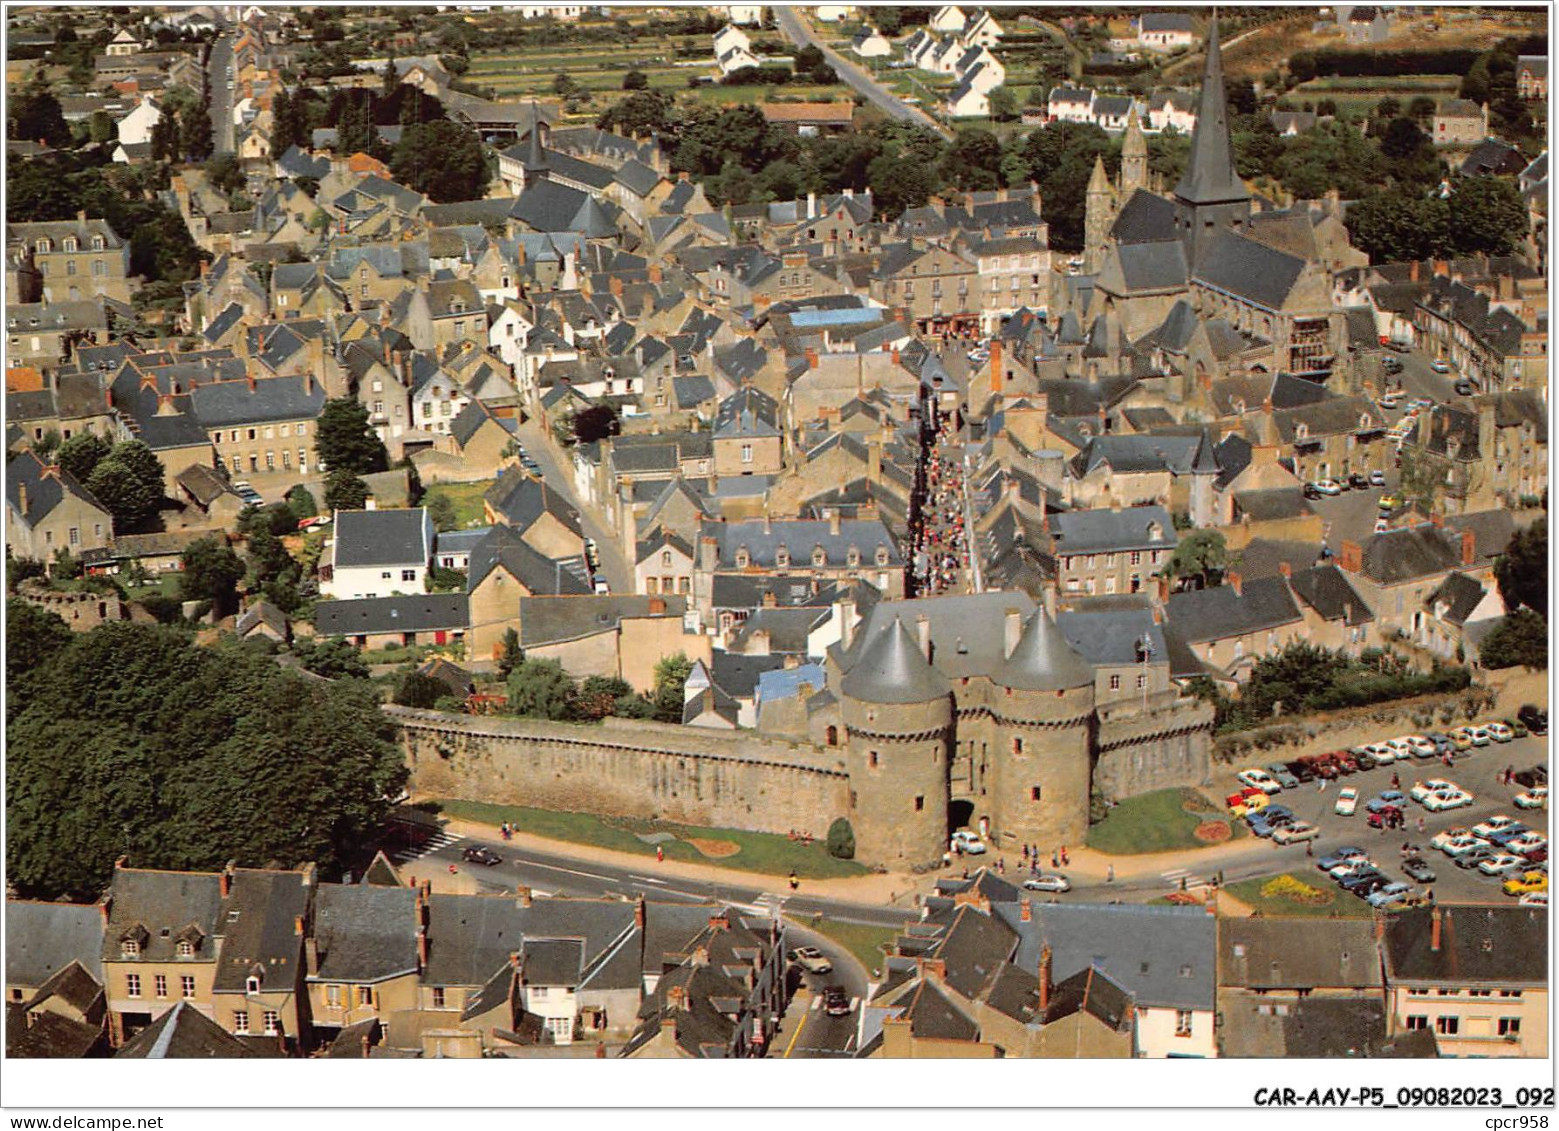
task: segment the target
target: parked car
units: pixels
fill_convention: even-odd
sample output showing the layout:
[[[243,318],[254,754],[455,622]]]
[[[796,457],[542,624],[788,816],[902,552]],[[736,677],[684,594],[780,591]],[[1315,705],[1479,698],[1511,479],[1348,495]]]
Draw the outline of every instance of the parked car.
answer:
[[[1383,494],[1377,502],[1378,509],[1382,511],[1388,511],[1396,509],[1403,505],[1403,501],[1402,497],[1394,494]]]
[[[1412,885],[1399,881],[1388,883],[1367,896],[1367,901],[1372,907],[1381,908],[1393,903],[1405,900],[1412,891]]]
[[[1395,409],[1401,405],[1405,395],[1399,390],[1394,390],[1382,394],[1378,399],[1378,403],[1381,408],[1389,410]]]
[[[1483,728],[1494,742],[1507,743],[1515,738],[1514,732],[1503,723],[1498,721],[1485,724]]]
[[[1433,745],[1436,756],[1455,755],[1455,746],[1447,734],[1439,732],[1432,732],[1425,736]]]
[[[1477,865],[1479,871],[1488,875],[1506,875],[1526,866],[1526,862],[1518,856],[1508,853],[1497,853],[1480,860]]]
[[[1390,827],[1402,824],[1405,820],[1401,807],[1393,805],[1388,805],[1378,809],[1372,809],[1367,806],[1367,812],[1366,823],[1369,828],[1377,829]]]
[[[825,975],[833,970],[832,964],[828,957],[815,947],[803,946],[790,950],[787,955],[787,961],[800,966],[809,973]]]
[[[1267,772],[1273,776],[1284,789],[1295,789],[1301,784],[1297,776],[1290,772],[1284,763],[1275,763],[1267,767]]]
[[[1385,473],[1381,470],[1372,470],[1369,474],[1369,480],[1371,487],[1386,487],[1386,482]]]
[[[958,830],[952,834],[951,841],[959,847],[965,855],[980,855],[986,853],[986,845],[978,834],[969,830]]]
[[[1375,891],[1392,882],[1382,873],[1377,869],[1348,878],[1342,882],[1341,886],[1344,890],[1361,898],[1366,898]]]
[[[1344,487],[1334,478],[1324,478],[1315,481],[1314,485],[1317,491],[1326,496],[1336,496],[1342,493]]]
[[[1438,812],[1472,805],[1475,801],[1474,795],[1465,791],[1456,790],[1433,793],[1424,799],[1423,806],[1428,812]]]
[[[1549,894],[1546,890],[1539,892],[1528,892],[1520,896],[1519,904],[1523,906],[1547,907],[1549,903]]]
[[[1526,826],[1509,815],[1499,814],[1490,817],[1473,826],[1471,830],[1472,835],[1486,839],[1494,834],[1513,828],[1519,831],[1525,831]]]
[[[1236,775],[1238,781],[1243,785],[1258,789],[1269,794],[1275,794],[1282,790],[1282,785],[1267,772],[1253,767]]]
[[[1455,382],[1454,389],[1457,394],[1463,396],[1474,396],[1477,392],[1477,387],[1474,381],[1464,377],[1459,379]]]
[[[1361,490],[1367,489],[1370,487],[1368,476],[1360,472],[1354,472],[1348,475],[1347,484],[1350,489]]]
[[[1303,497],[1308,500],[1314,500],[1322,498],[1323,494],[1315,484],[1310,482],[1306,482],[1302,486]]]
[[[1528,833],[1526,826],[1519,824],[1514,824],[1495,831],[1483,837],[1492,845],[1502,850],[1517,851],[1512,848],[1507,848],[1512,842]]]
[[[1452,729],[1448,734],[1457,753],[1464,753],[1472,749],[1473,743],[1469,727],[1461,726]]]
[[[1398,759],[1395,750],[1385,743],[1367,744],[1366,749],[1373,757],[1377,765],[1390,765]]]
[[[1499,721],[1505,726],[1509,728],[1514,738],[1518,739],[1528,737],[1529,732],[1525,725],[1521,723],[1519,719],[1511,719],[1507,718]]]
[[[1383,358],[1382,367],[1387,374],[1397,374],[1402,372],[1404,368],[1403,364],[1398,358],[1392,357]]]
[[[1526,831],[1507,841],[1504,845],[1505,850],[1524,856],[1547,849],[1547,838],[1535,831]]]
[[[1451,372],[1453,367],[1449,361],[1442,357],[1438,357],[1431,363],[1431,367],[1434,372],[1443,374]]]
[[[850,995],[842,986],[834,985],[825,988],[823,995],[823,1006],[826,1013],[830,1016],[845,1016],[851,1012],[852,1006]]]
[[[1338,849],[1317,861],[1317,867],[1328,872],[1335,868],[1346,865],[1353,861],[1368,859],[1368,855],[1366,851],[1358,847],[1346,846]]]
[[[1487,851],[1491,849],[1487,842],[1468,833],[1456,836],[1448,837],[1442,841],[1441,836],[1436,837],[1430,842],[1433,846],[1439,849],[1452,858],[1458,858],[1474,851]]]
[[[1473,725],[1466,728],[1474,747],[1482,747],[1490,745],[1492,740],[1487,728],[1480,725]]]
[[[1388,340],[1384,344],[1387,349],[1397,353],[1405,354],[1410,352],[1412,347],[1409,343],[1393,340]]]
[[[1531,704],[1525,704],[1517,711],[1517,719],[1525,725],[1533,735],[1543,736],[1547,731],[1547,710]]]
[[[1540,809],[1546,806],[1548,791],[1547,786],[1537,786],[1529,790],[1517,795],[1513,802],[1516,807],[1523,809]]]
[[[1517,896],[1524,895],[1531,892],[1546,892],[1548,888],[1548,877],[1545,872],[1533,870],[1519,876],[1512,876],[1504,881],[1502,889],[1506,895]]]
[[[1516,784],[1528,789],[1547,785],[1547,778],[1546,765],[1540,764],[1525,770],[1516,772],[1513,776],[1513,780]]]
[[[596,577],[593,582],[593,590],[596,595],[609,595],[610,589],[608,581],[602,577]]]
[[[1289,772],[1297,779],[1300,784],[1305,784],[1315,781],[1317,776],[1312,765],[1303,759],[1296,759],[1285,764]]]
[[[1373,806],[1388,807],[1401,807],[1407,800],[1404,794],[1397,790],[1389,789],[1383,791],[1365,807],[1371,811],[1379,811]]]
[[[497,854],[484,846],[473,846],[465,849],[461,855],[465,862],[478,864],[489,867],[497,865],[502,863],[502,858]]]
[[[1402,869],[1410,878],[1420,883],[1433,883],[1437,875],[1422,857],[1414,856],[1404,861]]]
[[[1057,873],[1045,874],[1023,881],[1022,887],[1026,890],[1038,892],[1063,893],[1071,890],[1071,885],[1066,876]]]
[[[1275,844],[1284,845],[1317,839],[1321,832],[1316,825],[1301,821],[1296,821],[1291,824],[1278,827],[1273,830],[1271,838]]]
[[[1343,816],[1351,816],[1355,814],[1358,803],[1358,791],[1350,786],[1339,791],[1334,807],[1334,813]]]
[[[1415,757],[1425,759],[1436,757],[1438,753],[1436,746],[1427,736],[1421,735],[1406,736],[1404,740]]]
[[[1280,806],[1269,806],[1265,809],[1247,817],[1247,824],[1253,835],[1262,838],[1268,838],[1276,829],[1293,823],[1295,818],[1292,812]]]
[[[1456,855],[1453,859],[1457,867],[1466,870],[1477,868],[1482,861],[1491,859],[1500,854],[1494,849],[1486,845],[1481,845]]]
[[[1461,789],[1455,783],[1442,779],[1430,779],[1426,781],[1419,781],[1414,783],[1410,791],[1410,795],[1413,800],[1421,802],[1430,794],[1444,791]]]

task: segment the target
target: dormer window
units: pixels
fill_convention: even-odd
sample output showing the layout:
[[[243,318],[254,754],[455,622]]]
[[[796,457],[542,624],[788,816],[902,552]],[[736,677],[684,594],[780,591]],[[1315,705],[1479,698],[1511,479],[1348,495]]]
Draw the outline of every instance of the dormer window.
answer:
[[[78,249],[78,240],[74,237],[67,237],[62,240],[62,251],[69,253],[75,253]]]
[[[855,545],[851,545],[847,551],[847,564],[851,567],[857,567],[860,563],[860,551]]]
[[[886,566],[889,561],[889,551],[887,545],[879,545],[876,550],[875,555],[875,561],[878,566]]]
[[[99,234],[92,237],[91,246],[93,251],[98,251],[104,250],[105,244],[103,237]]]
[[[827,555],[825,550],[820,543],[814,547],[811,557],[811,562],[814,567],[821,567],[827,564]]]
[[[1148,534],[1151,541],[1160,541],[1163,537],[1163,528],[1158,522],[1153,522],[1148,524]]]
[[[138,958],[140,954],[140,946],[139,941],[133,938],[121,939],[121,958]]]
[[[50,252],[52,248],[51,241],[46,238],[40,238],[35,243],[35,248],[36,252],[42,254]]]
[[[748,548],[744,545],[738,547],[735,553],[735,563],[737,568],[744,569],[748,567],[750,563],[750,554]]]
[[[258,994],[261,989],[261,978],[255,975],[251,975],[246,978],[246,993],[251,994]]]
[[[1308,437],[1309,432],[1308,425],[1303,422],[1296,423],[1295,432],[1296,438],[1302,440]]]
[[[192,940],[185,939],[179,941],[176,949],[178,957],[183,958],[192,958],[195,954],[195,946]]]
[[[775,562],[777,568],[785,568],[789,566],[790,562],[790,558],[789,551],[787,546],[781,545],[776,549]]]

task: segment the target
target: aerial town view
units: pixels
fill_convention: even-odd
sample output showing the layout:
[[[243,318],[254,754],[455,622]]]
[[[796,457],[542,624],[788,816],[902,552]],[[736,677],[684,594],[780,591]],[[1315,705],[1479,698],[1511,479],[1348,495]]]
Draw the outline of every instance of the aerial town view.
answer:
[[[1548,1058],[1548,8],[1512,6],[211,5],[6,7],[5,1056],[15,1058],[274,1059]]]

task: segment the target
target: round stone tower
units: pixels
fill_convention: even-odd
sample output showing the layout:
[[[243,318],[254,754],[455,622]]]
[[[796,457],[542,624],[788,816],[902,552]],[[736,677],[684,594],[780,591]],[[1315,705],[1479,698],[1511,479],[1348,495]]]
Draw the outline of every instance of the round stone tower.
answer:
[[[847,736],[846,763],[850,777],[850,819],[856,838],[857,859],[898,869],[936,864],[946,849],[948,798],[948,746],[952,717],[951,684],[929,662],[929,632],[918,641],[897,616],[874,630],[871,637],[857,642],[854,656],[841,657],[846,670],[839,685],[841,710]]]
[[[1082,845],[1088,825],[1095,696],[1093,667],[1073,650],[1046,610],[1040,607],[1023,623],[1016,612],[1008,613],[1004,662],[992,677],[995,693],[991,707],[998,741],[992,757],[991,808],[999,845],[1033,843],[1044,853],[1065,845]]]

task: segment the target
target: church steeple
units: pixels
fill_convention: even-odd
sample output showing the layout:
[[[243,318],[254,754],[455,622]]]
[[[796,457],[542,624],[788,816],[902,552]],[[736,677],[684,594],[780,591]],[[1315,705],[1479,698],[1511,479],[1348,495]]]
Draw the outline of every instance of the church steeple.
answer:
[[[541,139],[542,121],[536,104],[533,100],[531,108],[532,120],[524,172],[525,188],[548,177],[549,169]]]
[[[1104,246],[1117,213],[1117,203],[1115,191],[1108,178],[1101,155],[1097,155],[1092,174],[1085,193],[1085,230],[1084,271],[1091,275],[1100,269]]]
[[[1250,212],[1250,196],[1236,170],[1229,126],[1216,11],[1208,28],[1207,51],[1190,154],[1186,170],[1175,190],[1177,227],[1187,245],[1188,258],[1194,261],[1218,229],[1227,226],[1242,227]]]
[[[1148,152],[1146,140],[1142,130],[1135,102],[1134,101],[1128,115],[1123,142],[1120,182],[1120,195],[1123,202],[1136,188],[1146,188],[1148,181]]]

